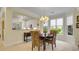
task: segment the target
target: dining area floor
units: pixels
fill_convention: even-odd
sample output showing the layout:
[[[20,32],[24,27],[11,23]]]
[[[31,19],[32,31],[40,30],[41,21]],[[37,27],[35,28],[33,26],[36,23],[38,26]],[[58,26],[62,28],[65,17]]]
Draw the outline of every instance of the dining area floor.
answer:
[[[13,46],[5,47],[0,48],[0,51],[32,51],[32,41],[28,42],[24,42]],[[56,45],[58,46],[54,47],[53,51],[78,51],[79,50],[77,46],[74,45],[64,41],[59,40],[55,41],[58,43]],[[52,49],[51,44],[46,44],[46,50],[44,51],[52,51]],[[33,51],[38,51],[37,47],[35,47]],[[41,47],[40,51],[43,51],[43,48]]]

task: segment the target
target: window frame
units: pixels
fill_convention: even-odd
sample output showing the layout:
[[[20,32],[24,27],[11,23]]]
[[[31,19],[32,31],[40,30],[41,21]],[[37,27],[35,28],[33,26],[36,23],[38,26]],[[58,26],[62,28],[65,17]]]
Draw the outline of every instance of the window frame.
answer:
[[[64,20],[63,17],[62,17],[55,19],[51,19],[50,22],[50,30],[51,28],[51,20],[55,20],[55,28],[59,27],[57,26],[62,26],[62,29],[63,33],[61,34],[57,34],[59,35],[63,35],[64,33],[64,27],[63,29],[64,23],[63,25]],[[63,23],[62,21],[62,25],[57,25],[57,19],[62,19]]]

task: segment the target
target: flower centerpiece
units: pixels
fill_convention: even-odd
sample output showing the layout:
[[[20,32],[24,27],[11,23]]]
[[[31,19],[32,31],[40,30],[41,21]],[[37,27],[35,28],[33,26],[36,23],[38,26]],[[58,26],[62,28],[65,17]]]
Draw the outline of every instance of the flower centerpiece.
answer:
[[[43,30],[44,35],[46,36],[46,34],[48,31],[46,27],[44,27]]]

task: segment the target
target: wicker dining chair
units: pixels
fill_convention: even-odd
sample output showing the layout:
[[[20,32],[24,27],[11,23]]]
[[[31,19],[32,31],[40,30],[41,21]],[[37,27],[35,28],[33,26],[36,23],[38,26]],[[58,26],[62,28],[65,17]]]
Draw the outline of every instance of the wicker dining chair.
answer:
[[[42,44],[42,42],[39,37],[40,34],[39,31],[31,31],[32,37],[32,51],[33,49],[33,48],[38,47],[39,52],[40,51],[40,47]]]
[[[47,43],[52,45],[52,49],[53,51],[53,46],[54,44],[56,48],[56,32],[51,32],[50,35],[53,35],[52,39],[47,39],[46,41]]]

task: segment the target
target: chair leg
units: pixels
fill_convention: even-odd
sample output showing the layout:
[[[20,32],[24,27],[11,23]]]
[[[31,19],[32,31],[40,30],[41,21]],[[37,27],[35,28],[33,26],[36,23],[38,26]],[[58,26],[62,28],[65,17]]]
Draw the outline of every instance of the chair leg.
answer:
[[[33,44],[32,46],[32,52],[33,50]]]
[[[40,51],[40,45],[38,48],[38,51]]]
[[[56,39],[54,43],[55,45],[56,48]]]
[[[52,51],[53,49],[53,42],[52,44]]]
[[[32,46],[32,50],[33,52],[33,48]]]
[[[56,44],[55,42],[55,46],[56,48]]]

